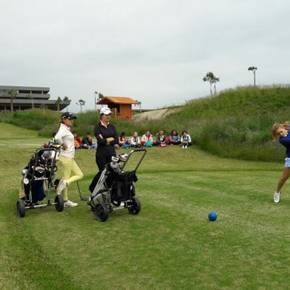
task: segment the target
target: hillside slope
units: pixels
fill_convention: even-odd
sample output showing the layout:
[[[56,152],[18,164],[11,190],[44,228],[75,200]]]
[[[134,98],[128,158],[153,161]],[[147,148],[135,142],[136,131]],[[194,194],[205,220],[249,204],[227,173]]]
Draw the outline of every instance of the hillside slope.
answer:
[[[141,122],[151,120],[155,120],[164,119],[170,117],[170,115],[178,111],[180,109],[178,108],[164,108],[166,109],[161,109],[144,112],[135,114],[133,117],[133,122]]]
[[[261,88],[246,87],[225,91],[214,97],[210,97],[193,100],[178,108],[178,110],[173,109],[166,117],[163,113],[161,119],[143,118],[139,121],[137,116],[135,121],[120,121],[114,120],[119,132],[124,131],[127,135],[131,135],[133,131],[138,131],[140,135],[147,130],[151,130],[154,134],[158,131],[162,129],[169,133],[173,128],[180,132],[185,129],[191,134],[194,143],[204,150],[211,152],[220,156],[251,160],[274,161],[280,161],[283,157],[283,148],[271,140],[270,130],[274,122],[282,122],[290,119],[290,87],[273,86]],[[38,130],[40,135],[49,136],[57,129],[59,113],[40,111],[30,111],[28,112],[17,112],[12,115],[8,113],[4,114],[0,114],[0,121],[10,123],[27,128]],[[93,132],[93,128],[98,120],[98,115],[94,112],[86,112],[78,115],[78,119],[76,122],[75,131],[82,135],[88,131]]]

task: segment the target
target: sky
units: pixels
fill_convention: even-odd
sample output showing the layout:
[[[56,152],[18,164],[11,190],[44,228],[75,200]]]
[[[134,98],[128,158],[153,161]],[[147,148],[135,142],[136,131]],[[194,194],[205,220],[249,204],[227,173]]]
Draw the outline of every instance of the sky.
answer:
[[[95,90],[106,96],[127,96],[142,102],[142,108],[147,109],[183,104],[188,100],[207,96],[209,92],[209,85],[201,80],[209,70],[221,79],[216,88],[219,91],[239,86],[252,85],[254,75],[248,70],[249,66],[257,66],[257,85],[288,84],[290,75],[290,1],[286,0],[155,0],[142,1],[138,0],[49,0],[0,0],[0,85],[49,86],[52,99],[67,96],[72,100],[69,110],[77,112],[79,107],[76,103],[80,98],[86,101],[85,110],[94,110]]]

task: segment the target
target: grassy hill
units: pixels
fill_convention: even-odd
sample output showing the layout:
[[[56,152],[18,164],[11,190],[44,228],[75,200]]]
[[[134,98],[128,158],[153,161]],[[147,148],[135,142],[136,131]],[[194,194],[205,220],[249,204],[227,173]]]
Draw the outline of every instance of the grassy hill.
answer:
[[[222,92],[218,96],[199,99],[190,101],[176,112],[164,119],[156,120],[143,120],[137,123],[122,121],[113,121],[117,126],[119,132],[125,131],[127,135],[131,135],[133,131],[137,130],[140,134],[149,129],[154,133],[163,128],[168,132],[176,128],[179,132],[184,129],[188,130],[192,137],[194,142],[202,149],[220,156],[242,159],[268,161],[280,161],[283,157],[283,148],[272,141],[270,132],[273,122],[282,122],[289,119],[290,103],[290,88],[278,86],[261,88],[244,87]],[[39,130],[39,135],[48,136],[55,130],[59,115],[53,112],[37,111],[31,111],[29,112],[17,112],[12,115],[8,113],[0,115],[0,121],[10,123],[27,128]],[[97,122],[97,115],[93,112],[79,114],[75,129],[81,135],[88,131],[93,131],[94,124]]]

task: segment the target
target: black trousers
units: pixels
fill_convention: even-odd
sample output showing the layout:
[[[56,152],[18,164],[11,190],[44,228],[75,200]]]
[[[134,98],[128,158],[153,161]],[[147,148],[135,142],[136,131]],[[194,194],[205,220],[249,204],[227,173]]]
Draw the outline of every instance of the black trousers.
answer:
[[[99,171],[102,171],[105,167],[105,165],[109,163],[110,161],[111,163],[111,160],[112,156],[116,155],[111,153],[113,152],[105,152],[107,151],[99,152],[97,150],[96,155],[96,161]]]
[[[111,160],[112,156],[115,156],[116,154],[114,147],[110,146],[110,147],[108,146],[103,149],[99,150],[96,151],[96,161],[99,171],[95,176],[92,181],[89,187],[90,192],[94,192],[93,191],[98,181],[101,174],[101,173],[105,167],[105,165],[112,161]]]

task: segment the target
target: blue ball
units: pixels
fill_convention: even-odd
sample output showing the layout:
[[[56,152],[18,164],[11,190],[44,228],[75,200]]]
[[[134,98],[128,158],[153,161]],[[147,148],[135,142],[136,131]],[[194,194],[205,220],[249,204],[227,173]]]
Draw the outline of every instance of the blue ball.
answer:
[[[209,213],[208,216],[209,221],[215,221],[217,218],[217,213],[213,211]]]

